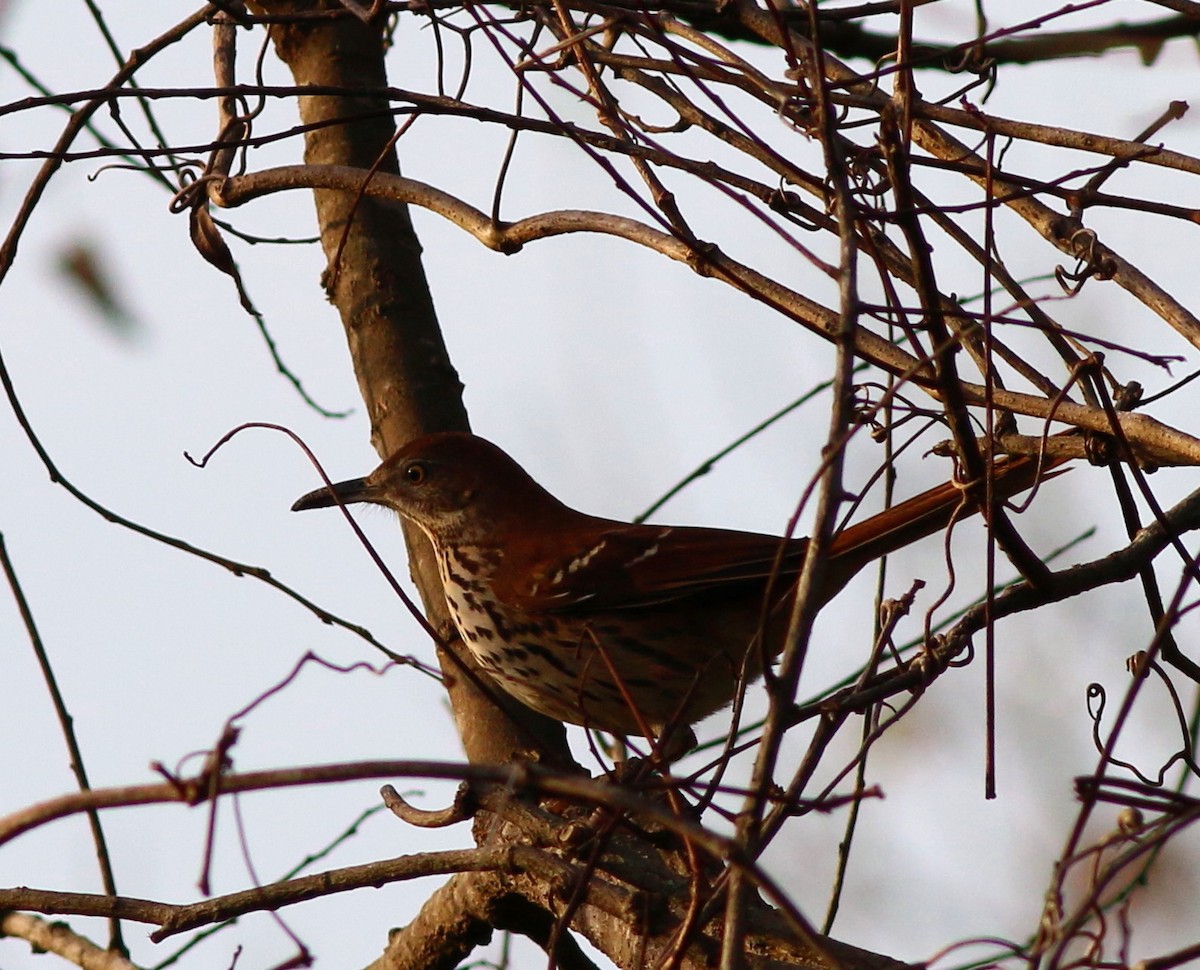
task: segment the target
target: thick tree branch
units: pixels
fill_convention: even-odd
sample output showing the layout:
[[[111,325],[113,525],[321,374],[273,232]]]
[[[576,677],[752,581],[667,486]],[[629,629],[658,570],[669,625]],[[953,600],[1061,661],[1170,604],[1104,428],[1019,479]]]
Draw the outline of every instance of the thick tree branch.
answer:
[[[814,332],[830,340],[836,337],[837,314],[797,292],[724,254],[714,246],[699,250],[695,245],[633,219],[608,213],[580,210],[561,210],[528,217],[511,223],[495,221],[481,211],[445,191],[414,179],[341,167],[309,165],[277,168],[229,179],[215,193],[223,205],[233,207],[275,192],[299,188],[328,187],[422,206],[440,214],[498,252],[515,252],[530,241],[567,233],[592,232],[621,237],[689,265],[699,273],[719,279],[776,308]],[[989,394],[982,384],[958,381],[964,400],[975,407],[990,402],[1000,409],[1106,433],[1111,429],[1110,416],[1102,409],[999,388]],[[1139,455],[1164,466],[1200,464],[1200,439],[1170,427],[1145,414],[1124,413],[1119,416],[1125,433]],[[941,397],[938,382],[927,364],[861,326],[855,336],[857,355]]]
[[[406,208],[337,186],[314,191],[321,239],[329,263],[324,281],[330,298],[341,314],[355,371],[372,425],[372,440],[381,459],[423,432],[468,429],[460,382],[445,349],[420,257],[421,249]],[[397,176],[398,167],[393,140],[395,133],[386,96],[383,37],[378,28],[353,18],[321,22],[277,24],[270,29],[277,52],[292,72],[297,85],[369,92],[357,96],[307,95],[299,98],[301,120],[306,124],[305,157],[308,164],[345,166]],[[411,568],[430,620],[448,646],[438,650],[458,731],[471,760],[502,763],[540,746],[552,760],[569,761],[561,726],[516,703],[478,689],[479,667],[453,631],[429,543],[415,526],[404,524]],[[317,0],[272,0],[250,5],[258,12],[285,14],[334,8]]]
[[[27,913],[9,912],[0,912],[0,938],[6,937],[19,938],[28,941],[35,953],[52,953],[86,970],[140,970],[135,964],[117,952],[100,948],[88,939],[72,931],[69,926],[61,922],[50,922]]]

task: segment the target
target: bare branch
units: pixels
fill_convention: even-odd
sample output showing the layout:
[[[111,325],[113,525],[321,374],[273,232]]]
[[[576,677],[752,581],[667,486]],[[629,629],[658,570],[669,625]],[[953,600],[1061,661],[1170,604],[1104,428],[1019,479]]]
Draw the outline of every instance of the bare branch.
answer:
[[[11,912],[0,912],[0,939],[6,936],[26,940],[36,952],[52,953],[86,970],[140,970],[137,966],[118,952],[102,949],[86,938],[72,931],[67,924],[57,921],[52,923],[27,913]]]

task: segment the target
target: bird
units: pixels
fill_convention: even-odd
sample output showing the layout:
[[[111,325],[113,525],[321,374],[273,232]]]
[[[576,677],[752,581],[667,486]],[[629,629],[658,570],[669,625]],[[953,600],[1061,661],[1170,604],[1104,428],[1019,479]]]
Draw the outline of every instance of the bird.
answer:
[[[360,502],[388,507],[416,524],[432,543],[450,615],[467,648],[501,688],[531,708],[552,718],[626,737],[660,738],[666,730],[685,729],[731,703],[742,681],[754,681],[782,648],[809,540],[704,527],[637,524],[593,516],[570,508],[537,483],[512,457],[486,439],[464,432],[441,432],[418,437],[396,451],[367,476],[322,487],[297,499],[293,512]],[[947,482],[838,532],[827,547],[825,576],[816,594],[821,606],[839,592],[862,567],[979,510],[972,493]],[[1046,467],[1031,458],[1009,458],[996,461],[992,492],[999,502],[1034,485]]]

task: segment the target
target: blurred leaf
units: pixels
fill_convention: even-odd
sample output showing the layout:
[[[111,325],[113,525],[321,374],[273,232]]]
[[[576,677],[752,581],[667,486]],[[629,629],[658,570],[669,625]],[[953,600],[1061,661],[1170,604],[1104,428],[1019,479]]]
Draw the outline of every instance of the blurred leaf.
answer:
[[[135,316],[124,302],[98,246],[91,240],[74,240],[59,251],[56,263],[58,272],[72,283],[78,293],[82,295],[108,332],[124,340],[135,339],[141,328]]]

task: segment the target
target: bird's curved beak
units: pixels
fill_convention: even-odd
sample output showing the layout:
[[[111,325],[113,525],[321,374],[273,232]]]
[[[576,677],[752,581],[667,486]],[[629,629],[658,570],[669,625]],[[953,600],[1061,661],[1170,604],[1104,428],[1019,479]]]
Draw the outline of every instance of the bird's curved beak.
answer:
[[[321,487],[302,496],[292,505],[291,511],[300,511],[319,508],[332,507],[340,503],[347,504],[368,502],[376,504],[379,500],[377,487],[371,485],[366,478],[359,478]]]

